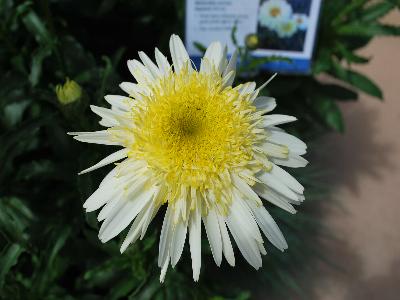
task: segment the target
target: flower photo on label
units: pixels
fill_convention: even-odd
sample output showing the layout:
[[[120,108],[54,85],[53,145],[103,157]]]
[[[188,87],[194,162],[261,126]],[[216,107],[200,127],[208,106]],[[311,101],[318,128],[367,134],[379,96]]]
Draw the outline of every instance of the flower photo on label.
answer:
[[[287,20],[291,18],[292,12],[292,7],[284,0],[267,0],[260,5],[259,12],[259,23],[263,26],[267,27],[272,30],[277,29],[280,23]]]
[[[305,40],[309,24],[309,16],[311,12],[311,7],[314,0],[296,1],[298,0],[261,0],[258,13],[258,19],[257,34],[259,38],[259,49],[266,49],[288,51],[303,51],[305,46]],[[312,26],[316,26],[316,23]]]

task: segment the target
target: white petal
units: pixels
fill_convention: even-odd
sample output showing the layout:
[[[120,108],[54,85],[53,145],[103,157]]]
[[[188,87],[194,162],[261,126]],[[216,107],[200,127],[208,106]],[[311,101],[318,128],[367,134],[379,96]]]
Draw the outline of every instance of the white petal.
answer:
[[[142,227],[145,222],[146,218],[150,213],[151,215],[151,206],[152,202],[148,202],[147,204],[135,219],[120,248],[120,252],[122,253],[126,250],[129,245],[135,242],[138,238],[141,231]]]
[[[256,87],[256,83],[254,82],[247,82],[245,83],[240,85],[236,87],[240,93],[241,96],[244,96],[253,93]]]
[[[288,248],[287,243],[282,233],[277,225],[273,219],[264,206],[258,206],[253,201],[250,205],[252,209],[257,222],[263,232],[270,242],[276,247],[282,251]]]
[[[107,203],[100,211],[97,218],[99,222],[105,220],[102,224],[99,231],[99,234],[103,231],[107,224],[106,220],[105,219],[119,212],[120,209],[124,206],[125,202],[123,198],[123,193],[121,192],[114,197],[109,201]]]
[[[133,158],[128,158],[120,163],[117,168],[118,174],[119,177],[126,176],[131,176],[140,173],[142,174],[147,172],[147,164],[145,161],[141,160],[137,160]]]
[[[236,206],[235,200],[233,200],[231,208],[231,213],[227,216],[226,223],[240,251],[245,259],[256,269],[260,268],[262,265],[262,261],[259,249],[257,245],[257,241],[250,235],[249,235],[247,231],[243,229],[243,222],[246,222],[248,220],[240,220],[235,212]]]
[[[271,161],[278,165],[294,168],[305,167],[308,163],[308,161],[299,155],[294,153],[289,153],[289,154],[288,158],[284,159],[275,158],[271,158]]]
[[[298,200],[298,197],[294,191],[293,191],[278,179],[270,173],[268,172],[263,172],[258,174],[257,173],[257,178],[260,180],[269,187],[288,198],[294,200],[294,201]]]
[[[256,107],[258,110],[262,110],[266,112],[272,111],[276,106],[276,103],[275,98],[263,96],[260,96],[255,99],[253,103]]]
[[[103,107],[99,107],[94,105],[90,105],[90,107],[93,112],[109,122],[115,125],[119,125],[120,124],[119,119],[121,119],[122,116],[123,118],[123,113],[108,109]]]
[[[151,199],[154,194],[154,188],[141,192],[135,199],[126,199],[125,204],[119,211],[119,212],[112,216],[109,222],[109,218],[106,219],[107,225],[104,230],[99,236],[99,237],[103,243],[108,241],[117,235],[128,226],[131,222],[143,208],[147,202],[151,200]]]
[[[198,281],[200,272],[201,264],[201,206],[200,208],[201,203],[199,200],[194,210],[191,215],[189,222],[189,240],[191,256],[192,261],[193,277],[194,281]]]
[[[201,59],[200,72],[205,74],[209,74],[213,72],[213,65],[208,59],[204,58]]]
[[[291,189],[297,193],[302,194],[304,191],[304,187],[292,176],[287,172],[278,166],[274,164],[273,163],[273,167],[270,172],[274,176],[285,184]]]
[[[263,244],[259,243],[258,242],[258,246],[259,250],[262,255],[266,255],[267,253]]]
[[[228,65],[227,53],[228,49],[226,45],[223,48],[223,50],[221,62],[221,72],[224,72],[226,69]]]
[[[181,40],[178,35],[172,34],[169,43],[172,60],[175,72],[179,74],[179,72],[183,66],[188,66],[189,69],[191,69],[190,60],[189,56]]]
[[[171,67],[166,57],[160,52],[158,48],[155,48],[155,55],[156,61],[160,71],[163,75],[165,75],[170,71]]]
[[[106,127],[113,127],[114,125],[114,124],[105,119],[101,119],[99,122],[100,125]]]
[[[285,132],[285,130],[279,127],[275,126],[270,126],[269,125],[268,130],[271,130],[281,132]]]
[[[227,66],[223,74],[223,76],[226,76],[229,72],[234,71],[236,71],[237,60],[238,52],[239,51],[235,50],[231,57]]]
[[[169,251],[173,230],[173,221],[172,223],[173,216],[173,212],[172,208],[168,205],[164,218],[160,238],[159,249],[158,266],[161,267],[165,261],[168,255],[169,258]]]
[[[224,218],[220,215],[218,215],[217,214],[219,223],[222,240],[223,252],[226,259],[231,266],[235,266],[235,258],[234,253],[229,235]]]
[[[90,212],[98,209],[105,204],[116,194],[120,191],[119,189],[115,188],[117,181],[112,177],[116,175],[114,170],[107,175],[105,179],[108,177],[108,180],[104,180],[103,182],[97,190],[87,199],[83,205],[87,212]]]
[[[261,201],[258,196],[251,188],[246,182],[237,175],[233,173],[231,174],[232,180],[235,186],[243,195],[249,199],[251,199],[256,202],[261,203]]]
[[[223,50],[222,46],[220,42],[212,42],[208,47],[205,53],[203,58],[203,62],[206,61],[210,62],[212,67],[211,69],[217,70],[221,73],[222,72],[221,67],[222,67],[223,55]],[[200,70],[200,72],[205,72],[203,71],[208,70],[208,68],[203,69],[201,65]]]
[[[270,135],[266,139],[272,142],[283,145],[287,145],[291,151],[297,154],[302,153],[304,154],[307,148],[306,144],[298,138],[294,136],[287,133],[278,131],[272,130]]]
[[[222,82],[222,89],[227,88],[225,87],[231,86],[234,80],[235,76],[235,71],[232,71],[230,72],[223,77]]]
[[[170,251],[171,255],[171,263],[172,267],[175,267],[181,256],[186,238],[187,228],[187,224],[183,222],[178,222],[175,227],[170,247],[171,247]]]
[[[276,73],[272,75],[265,83],[261,85],[258,89],[260,91],[266,86],[274,79],[277,74],[278,73]]]
[[[271,143],[266,142],[259,146],[264,154],[265,153],[268,156],[280,158],[287,158],[289,154],[289,150],[287,146],[274,144],[272,143]]]
[[[111,214],[116,213],[117,208],[124,204],[129,195],[126,190],[127,186],[131,186],[133,187],[129,190],[134,192],[139,191],[143,186],[146,179],[134,180],[136,179],[130,180],[126,180],[121,182],[121,178],[117,178],[118,180],[112,189],[117,191],[113,196],[102,209],[99,213],[97,219],[101,221],[109,217]]]
[[[128,60],[127,63],[128,68],[131,73],[138,83],[142,85],[146,85],[150,83],[155,79],[153,76],[145,66],[137,60],[133,59],[134,60]]]
[[[293,214],[297,212],[296,211],[294,207],[288,202],[291,201],[291,200],[278,193],[271,190],[260,184],[256,184],[253,188],[256,192],[258,194],[262,197],[269,202],[286,211]]]
[[[99,187],[101,187],[105,184],[109,182],[111,180],[115,180],[116,178],[116,172],[117,168],[116,167],[112,169],[102,180],[99,185]]]
[[[109,164],[113,163],[126,157],[129,151],[128,149],[122,149],[118,151],[113,153],[100,161],[96,164],[91,167],[84,170],[79,173],[79,175],[89,172],[102,167]]]
[[[144,239],[143,238],[147,230],[150,223],[154,217],[157,213],[160,207],[157,203],[157,206],[155,203],[156,195],[153,201],[152,200],[152,205],[150,206],[148,214],[146,214],[144,224],[142,225],[141,236],[140,234],[140,239]]]
[[[73,133],[77,135],[73,138],[75,139],[82,142],[98,144],[111,145],[120,145],[120,143],[111,140],[111,136],[109,132],[106,130],[101,131],[89,132]]]
[[[106,95],[104,98],[109,104],[116,108],[124,111],[128,111],[129,109],[129,107],[128,102],[133,100],[129,98],[129,97],[117,95]]]
[[[170,257],[168,252],[166,259],[165,258],[164,263],[163,261],[160,277],[160,282],[163,283],[165,279],[165,277],[169,264]]]
[[[233,199],[232,203],[234,203],[231,210],[231,214],[232,214],[238,219],[237,223],[239,223],[242,229],[242,230],[246,232],[248,236],[260,243],[264,242],[260,232],[257,224],[252,213],[250,208],[247,203],[251,200],[242,199],[236,189],[233,194]]]
[[[207,237],[209,241],[215,263],[219,266],[220,266],[222,258],[222,243],[218,220],[215,209],[209,209],[207,216],[203,217],[203,221],[205,226]]]
[[[147,69],[155,79],[160,77],[161,75],[161,73],[159,69],[154,63],[143,51],[139,51],[139,53],[138,53],[140,58]]]
[[[292,116],[278,114],[274,114],[272,115],[267,115],[263,117],[262,125],[263,127],[267,127],[272,126],[279,125],[295,121],[297,120],[297,118]]]
[[[144,86],[130,82],[123,82],[119,85],[121,89],[129,95],[135,98],[140,99],[142,98],[142,95],[148,95],[149,93],[144,87]]]

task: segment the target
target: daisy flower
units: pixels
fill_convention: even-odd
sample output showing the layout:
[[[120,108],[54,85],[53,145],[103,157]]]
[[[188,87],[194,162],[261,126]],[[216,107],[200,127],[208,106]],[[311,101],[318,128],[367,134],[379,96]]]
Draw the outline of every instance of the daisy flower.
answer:
[[[305,14],[293,14],[292,19],[296,22],[298,30],[306,30],[308,26],[308,16]]]
[[[292,14],[292,9],[291,5],[284,0],[270,0],[263,2],[259,9],[259,17],[258,17],[260,25],[268,28],[272,30],[276,29],[282,21],[289,20]]]
[[[294,35],[294,34],[297,30],[297,24],[295,20],[291,19],[283,21],[279,24],[279,25],[276,30],[276,32],[279,38],[289,38]]]
[[[121,160],[108,174],[84,204],[87,213],[100,209],[98,220],[103,222],[99,232],[99,239],[104,243],[115,237],[131,224],[121,247],[121,253],[139,238],[143,238],[151,221],[162,207],[166,207],[160,238],[158,264],[161,269],[160,282],[164,280],[167,269],[170,264],[174,267],[180,259],[187,235],[189,242],[194,280],[198,281],[201,265],[201,239],[203,222],[215,262],[220,266],[223,255],[231,266],[236,265],[231,235],[245,259],[256,269],[262,266],[261,254],[266,254],[260,229],[271,243],[283,251],[288,246],[280,230],[264,206],[260,197],[291,213],[295,213],[293,205],[304,201],[303,186],[279,166],[304,167],[308,162],[300,156],[306,153],[306,145],[300,140],[275,126],[297,120],[291,116],[268,113],[276,107],[274,98],[259,96],[259,92],[267,83],[257,89],[254,81],[232,87],[235,74],[236,54],[227,62],[225,49],[217,41],[211,44],[203,57],[199,71],[193,69],[190,59],[180,38],[173,34],[170,39],[171,63],[156,47],[155,52],[155,64],[144,52],[139,52],[140,60],[128,60],[128,68],[138,83],[124,82],[119,86],[128,96],[109,95],[104,97],[112,108],[91,106],[92,111],[101,117],[100,124],[107,129],[98,131],[71,133],[77,141],[123,147],[80,173],[82,174]]]

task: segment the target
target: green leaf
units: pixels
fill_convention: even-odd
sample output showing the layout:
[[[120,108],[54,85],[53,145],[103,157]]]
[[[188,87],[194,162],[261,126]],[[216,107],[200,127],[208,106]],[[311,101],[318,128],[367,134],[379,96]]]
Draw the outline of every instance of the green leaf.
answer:
[[[373,23],[362,23],[358,22],[356,23],[352,23],[344,25],[338,28],[337,31],[338,34],[344,36],[361,36],[372,37],[378,35],[400,35],[400,27],[391,25],[385,25]]]
[[[114,300],[120,299],[126,296],[134,289],[137,284],[135,281],[130,278],[123,278],[126,280],[121,279],[113,285],[113,286],[108,294],[107,299]]]
[[[324,49],[319,52],[317,57],[315,61],[313,62],[312,66],[312,70],[313,74],[318,74],[330,70],[332,65],[332,56],[329,50],[328,49]]]
[[[197,49],[202,53],[204,54],[207,48],[207,47],[202,44],[198,42],[194,42],[193,44],[195,47]]]
[[[11,103],[4,107],[4,115],[2,116],[2,120],[5,124],[9,128],[14,126],[20,122],[21,122],[23,114],[31,102],[32,101],[26,100],[22,100],[24,101],[20,101]]]
[[[31,69],[29,76],[29,80],[31,84],[32,87],[36,86],[39,81],[42,71],[42,65],[45,58],[51,55],[52,51],[50,47],[48,46],[43,46],[45,47],[41,47],[38,49],[32,54]]]
[[[353,0],[351,1],[347,1],[344,3],[348,4],[341,9],[341,10],[336,13],[336,17],[332,20],[332,25],[334,26],[338,24],[343,21],[345,21],[345,17],[352,12],[357,10],[365,4],[368,0]],[[339,1],[334,1],[337,2],[341,2]]]
[[[318,84],[316,87],[317,91],[323,95],[321,96],[328,96],[328,97],[333,99],[338,100],[350,101],[357,100],[358,96],[358,94],[354,91],[343,86],[335,84]]]
[[[51,268],[59,252],[63,247],[69,237],[71,233],[71,228],[67,226],[61,226],[60,228],[54,231],[54,235],[55,239],[52,245],[50,252],[46,255],[47,257],[47,262],[48,268]]]
[[[46,45],[51,45],[51,47],[54,43],[54,40],[52,36],[45,26],[41,19],[38,16],[33,10],[30,10],[23,18],[23,20],[27,29],[32,33],[39,44]]]
[[[2,254],[0,260],[0,289],[1,291],[4,284],[4,281],[5,277],[13,266],[17,263],[19,257],[23,251],[23,248],[19,245],[14,243],[6,247],[6,249],[2,251]]]
[[[237,21],[235,21],[234,25],[231,30],[231,38],[232,42],[235,46],[235,47],[239,48],[239,47],[236,34],[237,34]]]
[[[64,271],[66,266],[61,263],[63,258],[59,253],[64,246],[67,240],[71,234],[71,227],[65,224],[61,224],[56,227],[52,229],[49,225],[47,228],[51,230],[50,235],[46,240],[47,241],[47,246],[41,253],[39,268],[35,269],[34,280],[34,284],[33,293],[36,293],[40,295],[44,294],[54,285],[53,281],[61,275]]]
[[[24,180],[31,180],[35,178],[39,180],[47,180],[52,178],[54,179],[57,175],[57,169],[54,161],[48,160],[42,159],[44,160],[35,160],[22,165],[16,174],[16,178]]]
[[[105,64],[104,68],[102,68],[100,76],[101,76],[101,84],[99,89],[98,92],[99,97],[98,98],[99,103],[102,103],[105,92],[109,88],[110,84],[115,77],[115,71],[116,66],[119,62],[125,50],[124,48],[119,48],[114,55],[112,59],[111,59],[107,56],[102,56],[102,60],[103,60]]]
[[[339,52],[343,57],[349,64],[354,63],[358,63],[360,64],[367,63],[371,60],[368,58],[366,58],[353,53],[352,51],[347,49],[343,44],[338,44],[337,47]]]
[[[385,15],[391,11],[395,6],[395,4],[388,1],[385,1],[371,5],[362,12],[361,20],[367,22],[374,21]]]
[[[324,121],[327,126],[339,132],[344,132],[344,122],[343,118],[339,108],[333,100],[326,98],[320,97],[316,97],[318,98],[313,99],[313,106],[316,111],[319,115]]]
[[[342,68],[343,67],[336,63],[333,75],[334,75],[340,79],[345,81],[349,83],[364,92],[380,99],[383,99],[383,94],[380,88],[371,80],[367,77],[355,71],[350,70]]]
[[[125,263],[126,265],[127,260],[125,256],[116,256],[97,265],[92,268],[88,268],[84,274],[83,277],[86,283],[85,285],[94,286],[100,286],[112,278],[116,276],[118,272],[125,268]]]
[[[16,197],[5,197],[0,199],[0,227],[2,234],[4,234],[9,241],[17,243],[24,245],[26,241],[27,237],[25,230],[31,223],[34,218],[33,214],[31,211],[22,200]]]
[[[277,272],[280,279],[281,279],[285,286],[286,286],[292,289],[298,293],[300,295],[304,297],[306,296],[305,292],[301,287],[294,279],[292,275],[287,271],[278,269]]]
[[[86,77],[90,74],[89,78],[85,78],[87,81],[92,80],[96,80],[95,74],[98,74],[98,70],[96,68],[96,63],[95,59],[92,54],[85,50],[81,44],[73,37],[69,35],[67,35],[59,38],[59,46],[61,53],[62,58],[65,63],[66,67],[66,71],[69,77],[80,83],[85,83],[84,79],[79,77],[81,73],[86,73]],[[65,78],[60,78],[61,80],[65,80]]]

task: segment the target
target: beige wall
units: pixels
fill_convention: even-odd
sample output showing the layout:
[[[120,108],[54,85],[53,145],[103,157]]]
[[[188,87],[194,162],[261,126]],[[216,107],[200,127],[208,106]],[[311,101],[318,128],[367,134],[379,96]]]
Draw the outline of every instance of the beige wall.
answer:
[[[316,275],[311,287],[314,292],[315,299],[331,300],[352,299],[385,300],[400,299],[400,38],[382,37],[375,39],[368,47],[359,52],[364,55],[372,57],[371,63],[356,69],[364,72],[383,88],[385,99],[383,103],[363,94],[359,102],[342,104],[347,129],[344,135],[332,134],[321,147],[321,161],[333,174],[330,178],[330,183],[338,186],[333,196],[336,201],[329,203],[329,207],[325,207],[324,221],[340,240],[328,247],[328,255],[337,265],[342,267],[344,271],[337,271],[324,267],[316,270]],[[400,12],[395,12],[385,18],[385,22],[400,25]]]

